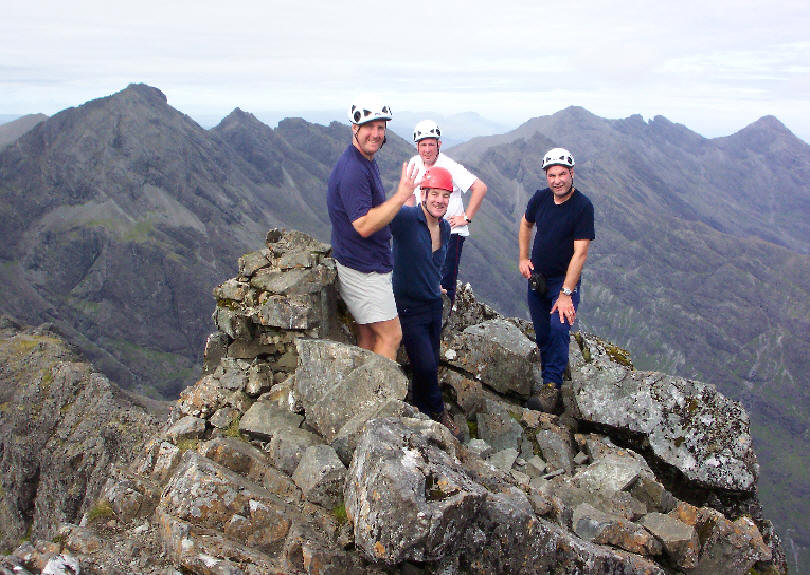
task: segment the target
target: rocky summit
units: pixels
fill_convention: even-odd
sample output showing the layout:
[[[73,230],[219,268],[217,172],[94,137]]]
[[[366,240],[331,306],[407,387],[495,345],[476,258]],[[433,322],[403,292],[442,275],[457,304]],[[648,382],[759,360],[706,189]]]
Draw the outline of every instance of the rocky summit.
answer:
[[[442,337],[440,375],[449,409],[465,437],[462,442],[408,404],[408,364],[403,352],[398,363],[352,345],[351,320],[337,293],[331,247],[299,232],[274,229],[267,234],[265,249],[240,257],[237,276],[216,287],[215,330],[207,339],[201,379],[183,391],[167,419],[145,442],[132,446],[129,457],[110,458],[104,485],[85,482],[81,494],[93,502],[36,524],[34,535],[0,560],[0,574],[77,573],[187,575],[338,574],[483,574],[692,575],[786,573],[785,558],[770,522],[762,516],[757,493],[758,468],[746,411],[705,383],[634,369],[628,353],[590,334],[578,332],[571,342],[570,377],[564,382],[562,405],[556,414],[522,408],[541,371],[530,323],[501,315],[475,299],[469,285],[461,285]],[[7,506],[18,470],[4,458],[8,450],[36,432],[21,425],[4,439],[3,500]],[[98,435],[95,429],[58,427],[66,443]]]

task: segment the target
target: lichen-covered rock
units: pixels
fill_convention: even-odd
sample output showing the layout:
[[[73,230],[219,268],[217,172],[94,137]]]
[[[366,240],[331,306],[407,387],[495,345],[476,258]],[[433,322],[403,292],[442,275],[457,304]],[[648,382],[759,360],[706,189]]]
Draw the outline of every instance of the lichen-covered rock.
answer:
[[[300,363],[295,375],[295,394],[299,398],[306,413],[307,423],[316,429],[329,443],[336,438],[341,428],[359,412],[382,404],[391,399],[402,400],[406,397],[408,386],[407,379],[395,362],[369,351],[332,341],[300,339],[296,343]]]
[[[740,404],[723,397],[714,386],[657,373],[630,371],[620,365],[592,360],[572,370],[574,397],[580,417],[586,421],[644,436],[655,456],[677,469],[688,479],[708,487],[748,492],[755,488],[758,468],[751,440],[748,416]],[[606,351],[593,340],[588,340],[590,358],[606,357]]]
[[[680,569],[691,569],[696,565],[700,548],[700,542],[694,526],[688,525],[676,518],[656,512],[652,512],[646,515],[641,521],[642,525],[646,528],[662,542],[663,548],[671,563]]]
[[[366,424],[366,431],[358,445],[347,476],[345,494],[346,511],[353,524],[356,544],[370,560],[392,565],[408,560],[419,561],[435,561],[452,552],[456,541],[475,517],[486,496],[486,490],[468,477],[454,454],[452,437],[444,427],[433,421],[388,418],[372,420]]]
[[[332,447],[325,445],[315,445],[307,448],[292,476],[293,480],[302,491],[305,498],[309,501],[330,509],[342,502],[344,484],[347,470]]]
[[[628,520],[622,516],[605,513],[586,503],[582,503],[574,509],[572,520],[572,527],[575,533],[583,539],[601,544],[606,544],[645,556],[656,556],[661,554],[662,550],[661,542],[643,526]]]
[[[266,554],[281,550],[292,521],[295,517],[295,508],[270,492],[237,474],[191,451],[186,451],[183,460],[164,490],[158,509],[159,514],[171,516],[200,528],[222,530],[232,540],[240,545],[254,546]]]
[[[114,464],[126,465],[138,455],[139,448],[158,427],[157,421],[90,365],[81,361],[59,336],[44,329],[24,328],[5,321],[0,331],[0,466],[2,484],[0,491],[0,551],[9,552],[27,538],[49,539],[55,536],[59,525],[66,522],[78,523],[81,518],[96,502]]]
[[[448,335],[442,340],[441,355],[449,365],[462,370],[500,393],[514,393],[525,398],[529,396],[535,382],[540,380],[540,361],[536,346],[512,323],[502,319],[493,319],[485,322],[467,327],[462,333],[452,337]]]
[[[462,442],[405,401],[409,377],[396,363],[354,346],[334,285],[335,267],[326,245],[297,232],[269,230],[265,249],[241,257],[238,277],[216,287],[218,331],[208,338],[202,379],[184,391],[164,426],[155,426],[148,442],[128,445],[138,461],[113,465],[93,448],[117,437],[76,423],[88,405],[86,394],[74,409],[66,392],[54,406],[66,419],[56,426],[27,407],[0,402],[0,427],[13,420],[13,445],[3,435],[3,484],[0,526],[9,518],[8,494],[20,495],[27,479],[43,473],[26,454],[33,428],[44,421],[49,434],[70,444],[71,463],[95,459],[104,464],[107,484],[79,525],[63,523],[53,540],[34,539],[0,560],[0,575],[38,573],[57,556],[75,556],[83,573],[166,575],[255,575],[274,574],[369,575],[435,573],[445,575],[662,575],[666,573],[784,572],[784,556],[770,524],[761,517],[755,492],[715,479],[745,469],[746,434],[737,435],[741,457],[703,427],[717,424],[717,408],[729,419],[717,425],[720,431],[747,427],[747,420],[708,387],[654,374],[634,375],[628,355],[588,335],[576,334],[571,343],[572,386],[565,384],[560,416],[521,408],[526,391],[541,375],[530,322],[505,317],[475,300],[469,285],[462,285],[442,336],[441,379],[446,403],[465,434]],[[37,372],[36,350],[48,349],[48,341],[18,342],[16,369],[27,362],[36,368],[25,372],[36,389],[54,394],[50,379]],[[73,496],[64,466],[38,489]],[[686,443],[695,465],[677,471],[667,459]],[[674,423],[692,429],[694,438],[680,440]],[[43,448],[58,451],[62,444],[47,442]],[[708,442],[696,452],[691,439]],[[57,508],[52,498],[39,504]],[[595,416],[589,406],[607,410]]]
[[[772,559],[771,552],[753,521],[747,517],[741,517],[732,522],[716,510],[706,507],[698,508],[682,503],[670,514],[683,522],[694,526],[699,536],[701,545],[700,555],[694,568],[690,570],[690,574],[707,575],[721,572],[736,575],[746,574],[759,561],[766,562]]]
[[[479,436],[497,452],[509,448],[517,450],[523,436],[523,428],[509,410],[500,404],[493,401],[487,401],[484,408],[476,414]]]

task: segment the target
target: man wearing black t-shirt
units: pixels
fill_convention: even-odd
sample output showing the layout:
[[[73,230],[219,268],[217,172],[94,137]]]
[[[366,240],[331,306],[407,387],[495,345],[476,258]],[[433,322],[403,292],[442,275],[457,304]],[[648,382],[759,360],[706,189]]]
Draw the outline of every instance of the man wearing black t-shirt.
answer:
[[[543,165],[549,188],[538,190],[529,201],[519,228],[519,271],[528,280],[527,299],[536,335],[536,343],[541,353],[543,388],[534,390],[526,404],[527,408],[554,412],[559,402],[563,374],[568,362],[569,337],[580,299],[581,273],[587,257],[590,243],[595,237],[593,204],[582,192],[573,187],[574,158],[567,149],[555,148],[544,154]],[[529,242],[535,225],[537,229],[529,259]]]

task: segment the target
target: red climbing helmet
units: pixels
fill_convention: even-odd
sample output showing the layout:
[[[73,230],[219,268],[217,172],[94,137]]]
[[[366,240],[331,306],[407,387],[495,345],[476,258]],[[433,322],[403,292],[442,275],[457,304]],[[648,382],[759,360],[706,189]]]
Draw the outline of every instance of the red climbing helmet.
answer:
[[[431,166],[426,172],[420,184],[421,189],[439,189],[452,192],[454,188],[452,176],[449,171],[445,168],[437,166]]]

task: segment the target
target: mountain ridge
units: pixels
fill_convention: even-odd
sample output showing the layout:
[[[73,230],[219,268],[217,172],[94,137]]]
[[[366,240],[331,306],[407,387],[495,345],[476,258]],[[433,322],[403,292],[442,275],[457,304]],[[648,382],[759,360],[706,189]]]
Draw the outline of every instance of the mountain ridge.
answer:
[[[621,120],[603,120],[582,108],[572,107],[561,113],[528,121],[523,132],[476,140],[447,151],[486,181],[490,189],[466,246],[460,277],[506,314],[526,317],[522,282],[516,271],[516,224],[532,191],[545,186],[539,166],[542,153],[554,145],[569,145],[577,158],[576,185],[593,199],[597,210],[597,239],[585,271],[581,325],[631,349],[639,365],[717,383],[721,390],[753,409],[756,441],[764,437],[763,474],[781,472],[780,485],[805,485],[802,435],[786,446],[779,434],[805,428],[807,341],[808,294],[807,227],[801,216],[807,213],[807,146],[768,118],[725,139],[708,140],[658,115],[649,123],[637,115]],[[111,378],[141,391],[148,385],[169,396],[194,379],[211,288],[230,274],[234,262],[269,226],[290,225],[328,241],[329,228],[323,199],[326,178],[338,155],[350,142],[349,126],[335,122],[326,127],[289,117],[274,130],[238,108],[209,131],[171,107],[158,89],[136,84],[116,94],[61,112],[22,136],[12,148],[0,152],[0,278],[5,296],[3,310],[22,310],[28,323],[53,322]],[[412,144],[391,133],[378,158],[386,189],[393,189],[402,162],[414,153]],[[789,153],[756,154],[762,141],[788,147]],[[775,174],[777,188],[762,194],[763,174]],[[790,454],[790,466],[767,460],[770,452]],[[810,535],[802,535],[800,545],[810,545]]]

